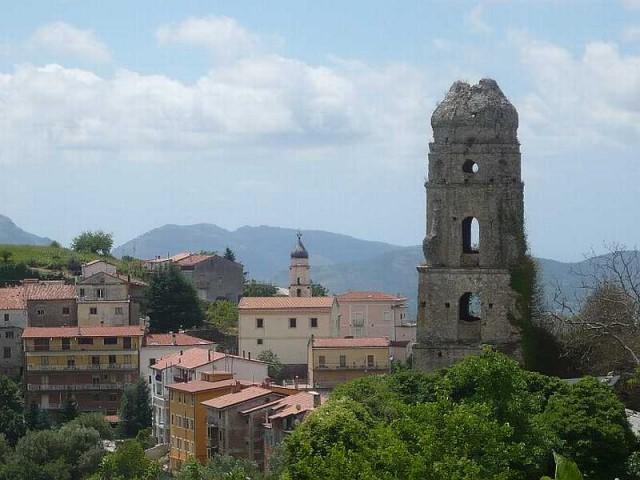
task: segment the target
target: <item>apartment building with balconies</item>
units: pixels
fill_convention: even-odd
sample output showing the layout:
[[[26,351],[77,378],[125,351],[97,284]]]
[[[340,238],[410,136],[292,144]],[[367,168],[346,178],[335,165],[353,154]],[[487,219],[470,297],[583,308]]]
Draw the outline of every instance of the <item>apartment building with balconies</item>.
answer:
[[[34,404],[44,410],[60,410],[68,400],[76,401],[79,411],[98,411],[108,415],[116,415],[124,387],[136,381],[139,374],[139,352],[144,332],[139,326],[88,327],[77,326],[73,327],[27,327],[22,334],[24,354],[25,376],[25,398],[27,405]]]
[[[27,324],[27,317],[26,302],[23,287],[12,287],[0,288],[0,374],[11,376],[16,378],[22,374],[24,355],[23,357],[21,335]]]
[[[385,337],[370,337],[322,338],[312,337],[308,344],[308,383],[317,389],[331,389],[340,384],[363,376],[384,374],[390,372],[390,340]]]

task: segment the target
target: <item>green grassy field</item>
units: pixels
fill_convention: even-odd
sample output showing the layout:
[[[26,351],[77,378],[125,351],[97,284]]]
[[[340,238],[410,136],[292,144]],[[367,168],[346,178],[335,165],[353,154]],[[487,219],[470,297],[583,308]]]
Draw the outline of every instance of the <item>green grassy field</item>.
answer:
[[[99,258],[103,258],[121,268],[121,261],[113,257],[102,257],[96,254],[80,252],[76,252],[66,248],[60,247],[25,245],[18,245],[0,244],[0,266],[4,261],[4,252],[10,253],[7,263],[12,263],[14,264],[23,263],[32,268],[60,271],[66,271],[71,259],[74,259],[81,263],[85,263]]]

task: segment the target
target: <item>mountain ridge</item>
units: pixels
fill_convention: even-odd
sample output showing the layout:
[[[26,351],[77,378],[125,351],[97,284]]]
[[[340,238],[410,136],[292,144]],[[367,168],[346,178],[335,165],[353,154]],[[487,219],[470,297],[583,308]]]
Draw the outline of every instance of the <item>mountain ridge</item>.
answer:
[[[19,227],[7,216],[0,214],[0,244],[23,245],[47,245],[53,241],[46,237],[42,237],[26,231]]]

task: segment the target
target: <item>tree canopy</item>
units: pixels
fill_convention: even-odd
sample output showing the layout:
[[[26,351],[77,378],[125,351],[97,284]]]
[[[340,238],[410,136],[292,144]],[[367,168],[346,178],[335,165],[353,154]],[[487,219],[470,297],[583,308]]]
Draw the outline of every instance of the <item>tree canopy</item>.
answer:
[[[236,257],[234,252],[228,247],[226,247],[223,256],[226,259],[234,262],[236,261]]]
[[[0,378],[0,434],[3,434],[10,445],[14,445],[25,432],[25,418],[23,412],[24,407],[21,392],[19,386],[8,377],[1,375]]]
[[[100,230],[94,231],[85,231],[81,233],[72,240],[71,248],[78,252],[88,252],[103,255],[109,255],[112,247],[113,247],[113,235]]]
[[[162,332],[175,331],[200,326],[204,319],[204,313],[194,287],[182,274],[177,266],[170,264],[160,269],[151,279],[146,292],[146,304],[147,312],[150,318],[150,329],[154,332]]]
[[[319,283],[312,282],[311,286],[312,294],[313,297],[325,297],[329,295],[329,290],[325,287]]]
[[[120,421],[119,427],[121,435],[128,437],[135,437],[139,431],[151,426],[152,418],[152,408],[150,402],[150,393],[147,383],[143,378],[139,378],[135,384],[126,386],[121,399],[120,412],[119,411]]]
[[[277,287],[272,284],[268,283],[261,283],[254,280],[249,280],[251,281],[245,282],[243,296],[248,297],[273,297],[277,292]]]
[[[338,386],[326,404],[311,415],[285,441],[280,475],[285,479],[404,479],[463,480],[489,479],[510,480],[537,480],[553,471],[553,452],[557,451],[574,460],[589,478],[613,478],[624,473],[626,459],[636,446],[636,441],[625,418],[624,408],[610,388],[590,379],[569,385],[555,378],[523,370],[512,360],[501,354],[487,351],[483,355],[468,358],[449,369],[430,374],[416,371],[403,371],[392,375],[366,377]]]
[[[272,350],[266,350],[259,353],[257,359],[264,362],[268,364],[268,373],[269,377],[278,381],[282,380],[283,365],[280,360],[278,356]]]
[[[209,304],[206,314],[207,322],[225,334],[236,334],[238,326],[238,309],[236,304],[227,300],[217,300]]]

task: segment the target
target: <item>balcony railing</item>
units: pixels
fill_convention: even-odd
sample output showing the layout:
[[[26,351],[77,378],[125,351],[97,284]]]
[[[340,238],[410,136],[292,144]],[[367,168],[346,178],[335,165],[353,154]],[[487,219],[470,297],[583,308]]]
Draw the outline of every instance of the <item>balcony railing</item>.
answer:
[[[317,364],[315,368],[322,370],[389,370],[389,364],[367,363],[356,363],[354,362],[350,364],[329,363]]]
[[[131,364],[95,364],[65,365],[35,365],[27,364],[27,371],[90,371],[113,370],[137,370],[137,365]]]
[[[99,390],[123,390],[125,385],[121,383],[112,383],[108,384],[76,384],[64,385],[42,384],[27,384],[27,391],[66,391]]]

